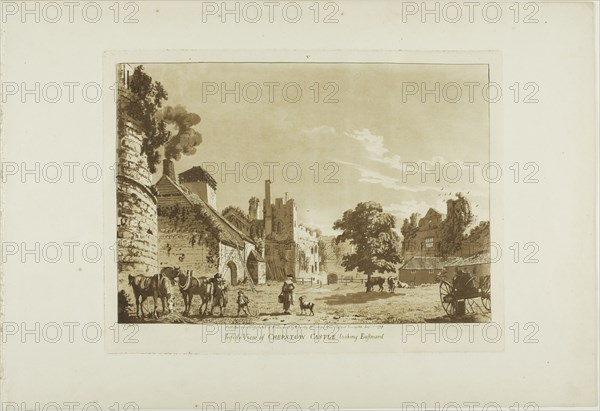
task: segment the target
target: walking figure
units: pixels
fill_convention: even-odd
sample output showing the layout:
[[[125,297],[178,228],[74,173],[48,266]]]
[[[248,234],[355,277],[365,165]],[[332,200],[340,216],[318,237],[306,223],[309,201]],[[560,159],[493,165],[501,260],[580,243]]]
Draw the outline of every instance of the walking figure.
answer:
[[[239,317],[241,312],[243,312],[248,316],[250,315],[249,308],[249,306],[250,300],[248,296],[247,297],[243,291],[244,290],[238,290],[237,303],[238,306],[237,315]]]
[[[294,292],[295,286],[292,279],[293,279],[292,275],[288,275],[286,279],[283,284],[281,293],[279,296],[279,302],[283,304],[284,314],[291,314],[290,309],[291,305],[294,305]]]

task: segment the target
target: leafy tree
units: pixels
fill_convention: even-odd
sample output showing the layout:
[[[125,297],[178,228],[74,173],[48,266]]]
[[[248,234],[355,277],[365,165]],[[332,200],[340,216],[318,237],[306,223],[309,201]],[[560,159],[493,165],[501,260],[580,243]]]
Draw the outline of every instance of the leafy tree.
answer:
[[[156,112],[162,107],[162,103],[168,99],[168,95],[161,83],[153,80],[145,71],[141,64],[135,68],[134,72],[130,77],[128,88],[119,89],[118,110],[118,127],[119,137],[125,134],[125,121],[129,120],[136,124],[144,134],[144,139],[142,143],[142,151],[147,157],[148,167],[151,173],[156,172],[156,166],[160,161],[160,155],[157,150],[169,140],[171,133],[167,130],[165,121],[159,120],[155,117]]]
[[[403,237],[402,247],[405,252],[409,247],[410,242],[414,239],[418,230],[418,213],[412,213],[409,219],[404,219],[403,224],[401,228],[401,233]]]
[[[320,267],[322,267],[321,271],[323,271],[327,270],[327,263],[331,258],[330,252],[328,250],[327,243],[320,238],[318,240],[318,251],[319,257]]]
[[[465,237],[464,235],[466,228],[473,222],[474,216],[471,211],[470,202],[460,193],[456,193],[456,199],[447,201],[448,207],[448,212],[446,218],[441,224],[441,248],[442,254],[446,256],[456,254],[461,248]]]
[[[335,243],[341,243],[347,240],[354,248],[354,252],[343,256],[341,265],[348,271],[355,269],[366,274],[369,282],[373,273],[395,272],[395,265],[401,261],[398,252],[399,236],[394,229],[396,224],[394,215],[383,212],[382,206],[375,202],[360,203],[352,210],[345,211],[342,218],[334,222],[333,229],[344,231],[334,239]]]
[[[468,237],[466,238],[475,238],[486,235],[489,236],[490,226],[490,225],[489,221],[480,221],[479,225],[476,226],[471,229]]]

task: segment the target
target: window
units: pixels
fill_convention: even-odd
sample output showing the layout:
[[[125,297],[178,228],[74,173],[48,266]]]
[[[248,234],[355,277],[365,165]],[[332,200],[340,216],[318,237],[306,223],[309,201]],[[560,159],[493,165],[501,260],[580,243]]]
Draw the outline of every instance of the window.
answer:
[[[426,248],[433,248],[434,243],[433,241],[433,237],[429,237],[425,239],[425,244]]]

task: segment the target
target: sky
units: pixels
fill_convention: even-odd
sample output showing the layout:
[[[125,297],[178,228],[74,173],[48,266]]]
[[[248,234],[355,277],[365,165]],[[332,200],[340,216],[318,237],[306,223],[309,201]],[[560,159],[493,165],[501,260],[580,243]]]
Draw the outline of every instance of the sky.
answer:
[[[176,174],[198,165],[204,165],[217,180],[217,200],[220,211],[230,204],[247,210],[250,196],[264,198],[264,179],[272,179],[272,198],[288,196],[295,199],[300,224],[319,229],[325,234],[333,234],[332,223],[359,202],[376,201],[397,218],[397,227],[414,212],[425,214],[430,206],[445,214],[447,200],[461,191],[469,200],[477,221],[489,220],[489,185],[484,178],[482,166],[489,161],[489,107],[477,85],[470,100],[466,83],[487,84],[488,67],[484,65],[305,63],[171,63],[167,64],[144,64],[145,70],[153,79],[162,82],[169,95],[167,106],[181,106],[200,116],[201,122],[193,127],[202,134],[202,142],[193,154],[182,156],[175,164]],[[422,89],[435,90],[435,83],[439,83],[439,102],[435,101],[435,94],[421,94]],[[425,170],[434,170],[437,164],[440,179]],[[154,177],[155,182],[163,173],[160,166]],[[471,177],[466,163],[474,162]]]

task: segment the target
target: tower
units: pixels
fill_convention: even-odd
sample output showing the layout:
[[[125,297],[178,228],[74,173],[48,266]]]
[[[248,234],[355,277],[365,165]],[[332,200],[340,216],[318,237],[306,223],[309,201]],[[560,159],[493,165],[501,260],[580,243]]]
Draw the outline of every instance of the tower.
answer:
[[[257,220],[258,216],[258,211],[259,199],[255,197],[252,197],[249,201],[249,219],[252,221]]]
[[[272,233],[272,214],[271,197],[271,193],[270,189],[271,181],[269,180],[265,180],[265,188],[264,211],[264,215],[265,233],[266,237]]]
[[[119,287],[126,288],[127,274],[134,273],[154,274],[158,271],[157,210],[156,199],[150,188],[152,184],[147,157],[142,151],[142,146],[146,137],[138,123],[123,110],[119,110],[120,120],[121,125],[117,131],[117,162],[118,166],[116,179],[117,197],[117,254]],[[130,77],[133,73],[132,66],[122,64],[119,68],[119,108],[124,107],[131,98],[128,86]]]

